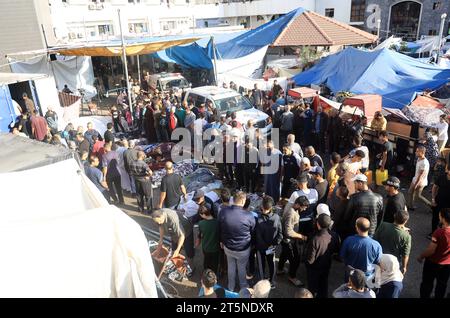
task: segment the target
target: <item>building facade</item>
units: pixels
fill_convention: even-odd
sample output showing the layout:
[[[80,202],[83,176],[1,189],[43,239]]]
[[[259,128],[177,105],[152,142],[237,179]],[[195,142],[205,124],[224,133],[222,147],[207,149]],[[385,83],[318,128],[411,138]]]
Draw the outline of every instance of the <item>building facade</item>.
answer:
[[[380,30],[380,37],[385,38],[392,36],[401,37],[405,40],[412,41],[419,39],[423,36],[439,35],[441,20],[441,15],[446,12],[447,16],[444,26],[444,36],[449,35],[450,25],[450,0],[366,0],[365,7],[365,22],[364,26],[367,31],[376,33],[378,28],[377,21],[381,19]]]

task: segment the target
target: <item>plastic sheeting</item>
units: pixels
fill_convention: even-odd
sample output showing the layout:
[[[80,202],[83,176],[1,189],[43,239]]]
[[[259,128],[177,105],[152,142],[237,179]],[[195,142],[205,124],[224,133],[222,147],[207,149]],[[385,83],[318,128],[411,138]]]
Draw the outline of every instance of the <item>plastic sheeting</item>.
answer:
[[[253,30],[247,32],[229,41],[222,43],[216,45],[218,54],[221,59],[233,59],[245,56],[273,43],[283,30],[292,20],[305,11],[303,8],[298,8],[286,14],[279,18],[264,24]]]
[[[410,103],[418,92],[428,89],[435,89],[445,84],[450,79],[450,70],[445,70],[428,64],[422,63],[408,56],[386,49],[371,52],[367,52],[351,48],[348,48],[338,53],[324,58],[314,67],[293,77],[296,84],[300,86],[315,84],[316,85],[325,84],[334,92],[347,91],[357,94],[378,94],[383,96],[383,107],[402,108]]]
[[[160,52],[154,53],[157,57],[167,62],[176,63],[186,68],[203,69],[213,69],[213,64],[211,58],[207,55],[207,50],[196,43],[188,46],[184,46],[172,47]]]
[[[3,257],[0,266],[0,297],[157,297],[153,265],[145,236],[139,225],[116,207],[109,206],[103,196],[84,174],[80,173],[80,168],[74,159],[70,159],[30,170],[0,174],[0,193],[2,193],[2,207],[0,215],[0,252]]]
[[[54,77],[59,90],[63,89],[65,84],[67,84],[70,90],[77,94],[78,94],[77,89],[81,88],[85,89],[87,98],[91,98],[97,94],[96,89],[94,86],[94,76],[92,62],[90,57],[78,56],[57,56],[57,61],[49,61],[45,55],[44,57],[38,57],[22,62],[17,62],[10,65],[13,73],[34,73],[47,74]]]
[[[440,116],[445,113],[441,109],[427,107],[415,106],[410,105],[405,107],[402,111],[412,122],[416,122],[425,127],[430,127],[439,123],[440,121]]]
[[[196,170],[198,166],[198,164],[193,163],[192,160],[182,160],[184,161],[177,162],[173,164],[174,173],[178,174],[182,177],[183,177],[190,174]],[[163,168],[162,170],[158,170],[153,172],[152,180],[154,185],[157,187],[160,187],[162,179],[166,174],[166,172]]]

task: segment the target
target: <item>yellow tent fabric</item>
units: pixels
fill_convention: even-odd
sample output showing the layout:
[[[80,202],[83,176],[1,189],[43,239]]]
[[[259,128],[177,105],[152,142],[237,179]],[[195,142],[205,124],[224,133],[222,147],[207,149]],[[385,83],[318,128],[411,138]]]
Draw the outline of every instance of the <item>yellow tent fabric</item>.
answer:
[[[68,56],[122,56],[122,49],[121,45],[115,46],[110,46],[94,45],[90,46],[86,45],[87,46],[80,47],[62,48],[52,49],[53,52]],[[166,40],[157,42],[133,44],[126,44],[126,55],[128,56],[149,54],[175,46],[187,44],[194,42],[201,38],[186,38],[184,39]]]

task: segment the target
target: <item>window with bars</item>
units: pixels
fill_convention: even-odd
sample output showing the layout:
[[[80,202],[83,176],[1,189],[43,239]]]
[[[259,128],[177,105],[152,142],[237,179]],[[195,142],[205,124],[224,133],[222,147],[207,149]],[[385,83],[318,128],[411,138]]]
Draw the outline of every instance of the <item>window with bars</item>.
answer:
[[[325,16],[327,17],[334,18],[334,13],[335,9],[333,8],[326,8],[325,11]]]
[[[366,5],[366,1],[364,0],[352,0],[351,10],[351,14],[350,21],[353,22],[362,22],[364,21]]]
[[[113,28],[113,26],[109,24],[110,25],[98,25],[99,35],[114,35]]]

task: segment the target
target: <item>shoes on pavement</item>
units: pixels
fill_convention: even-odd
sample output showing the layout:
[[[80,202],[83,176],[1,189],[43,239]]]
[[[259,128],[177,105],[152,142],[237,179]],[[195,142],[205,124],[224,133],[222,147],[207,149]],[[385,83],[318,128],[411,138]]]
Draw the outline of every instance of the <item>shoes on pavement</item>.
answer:
[[[290,278],[289,276],[288,280],[294,285],[298,287],[304,286],[304,285],[299,279],[295,278]]]

